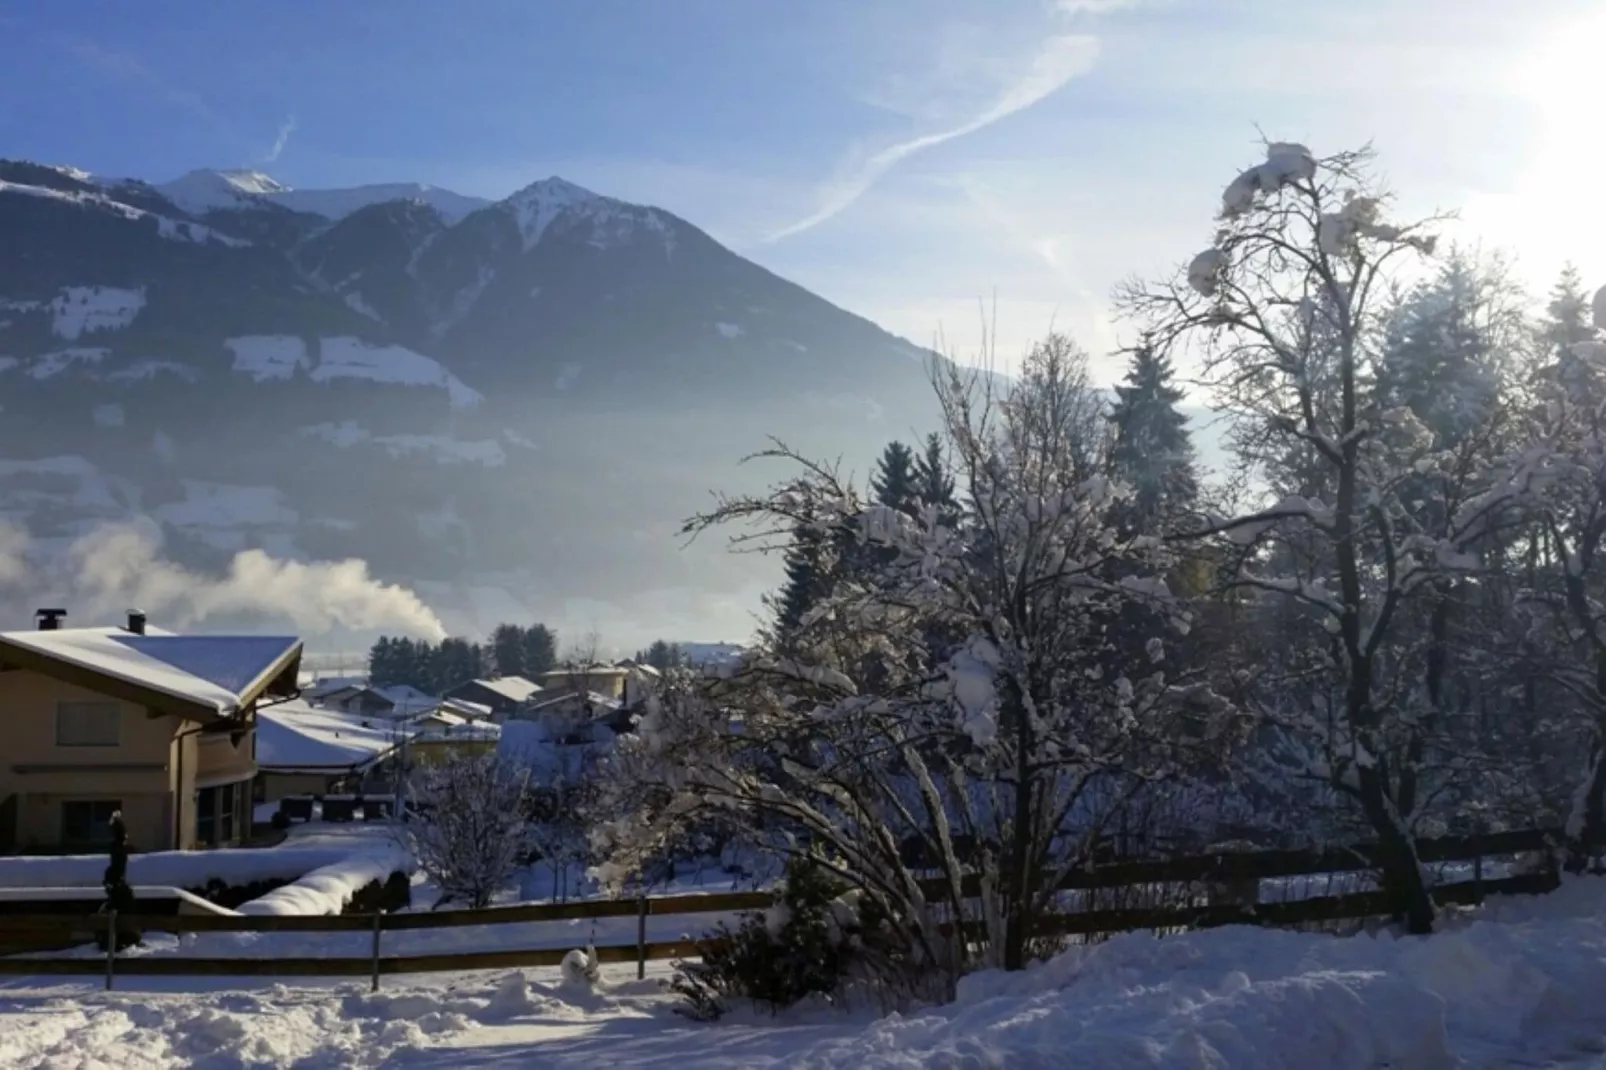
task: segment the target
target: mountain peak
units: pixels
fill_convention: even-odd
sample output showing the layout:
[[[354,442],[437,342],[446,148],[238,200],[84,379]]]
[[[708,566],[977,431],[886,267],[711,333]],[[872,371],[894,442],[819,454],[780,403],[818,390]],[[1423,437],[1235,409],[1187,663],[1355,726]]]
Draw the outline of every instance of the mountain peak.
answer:
[[[184,211],[196,215],[219,209],[236,209],[249,205],[254,198],[276,193],[288,192],[288,188],[267,175],[259,172],[198,169],[189,172],[177,179],[155,188]]]
[[[535,245],[548,227],[560,214],[572,207],[606,199],[591,191],[554,175],[533,183],[510,196],[502,203],[514,216],[527,249]]]

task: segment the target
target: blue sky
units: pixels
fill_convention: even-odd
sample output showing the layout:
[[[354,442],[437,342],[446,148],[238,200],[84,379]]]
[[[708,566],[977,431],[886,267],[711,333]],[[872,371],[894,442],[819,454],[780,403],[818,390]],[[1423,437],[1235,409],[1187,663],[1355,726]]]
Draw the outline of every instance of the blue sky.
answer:
[[[1254,157],[1258,133],[1309,143],[1318,153],[1373,140],[1405,209],[1465,208],[1464,237],[1514,249],[1541,286],[1568,257],[1606,283],[1606,222],[1587,215],[1606,157],[1589,136],[1606,82],[1606,20],[1582,0],[739,0],[356,0],[339,3],[16,0],[0,9],[0,154],[161,181],[196,167],[255,167],[302,188],[415,179],[494,198],[554,172],[601,192],[669,207],[757,261],[922,343],[941,335],[963,355],[980,345],[981,303],[996,300],[998,355],[1006,361],[1053,323],[1101,354],[1122,339],[1106,312],[1109,287],[1128,273],[1164,271],[1207,239],[1221,186]]]

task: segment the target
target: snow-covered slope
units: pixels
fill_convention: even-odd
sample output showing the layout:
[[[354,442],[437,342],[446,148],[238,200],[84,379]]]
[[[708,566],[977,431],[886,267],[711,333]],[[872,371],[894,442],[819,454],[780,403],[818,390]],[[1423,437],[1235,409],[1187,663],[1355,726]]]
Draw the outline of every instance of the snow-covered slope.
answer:
[[[422,183],[372,184],[349,188],[295,189],[261,172],[208,170],[201,168],[155,188],[189,214],[200,216],[215,210],[238,210],[272,202],[291,210],[337,220],[370,205],[398,201],[423,201],[451,223],[492,202]]]
[[[389,183],[346,188],[316,189],[284,189],[268,194],[270,199],[293,210],[312,213],[331,219],[340,219],[364,207],[394,201],[421,201],[435,210],[448,222],[456,222],[471,212],[491,204],[487,199],[460,194],[440,187],[416,183]]]

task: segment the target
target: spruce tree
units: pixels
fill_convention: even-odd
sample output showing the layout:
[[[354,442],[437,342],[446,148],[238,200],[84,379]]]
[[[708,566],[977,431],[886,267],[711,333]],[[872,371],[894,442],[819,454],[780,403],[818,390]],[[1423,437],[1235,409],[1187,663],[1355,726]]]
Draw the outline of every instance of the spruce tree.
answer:
[[[921,505],[936,507],[941,515],[950,523],[956,510],[955,482],[948,471],[941,438],[934,432],[928,435],[923,453],[915,461],[916,494]]]
[[[1172,383],[1173,372],[1167,357],[1145,344],[1135,349],[1123,384],[1116,387],[1117,400],[1108,415],[1116,434],[1110,458],[1114,476],[1131,487],[1132,497],[1123,513],[1122,522],[1136,531],[1148,531],[1190,505],[1198,495],[1198,480],[1194,464],[1194,453],[1185,417],[1178,408],[1185,394]]]
[[[554,669],[557,661],[557,636],[552,629],[543,624],[537,623],[524,630],[522,659],[523,675],[533,680],[537,677]]]
[[[525,629],[518,625],[504,623],[497,626],[492,632],[490,643],[495,672],[500,676],[524,676]]]
[[[908,446],[898,440],[887,445],[878,462],[877,470],[871,481],[872,495],[878,503],[903,512],[912,512],[919,497],[914,454]]]
[[[787,550],[784,558],[785,578],[781,590],[772,600],[775,617],[774,631],[782,642],[797,632],[805,615],[822,593],[822,560],[823,540],[819,534],[805,527],[800,527],[794,534],[792,545]]]

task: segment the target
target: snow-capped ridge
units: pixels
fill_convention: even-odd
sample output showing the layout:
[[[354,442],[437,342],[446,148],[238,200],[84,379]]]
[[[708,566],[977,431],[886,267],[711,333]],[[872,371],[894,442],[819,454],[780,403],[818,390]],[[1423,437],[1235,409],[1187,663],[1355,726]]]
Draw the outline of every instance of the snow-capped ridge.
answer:
[[[368,206],[396,201],[421,201],[437,211],[446,222],[453,223],[491,202],[424,183],[379,183],[351,187],[296,189],[260,172],[196,169],[173,181],[154,187],[186,212],[199,215],[214,210],[232,210],[270,204],[336,221]]]

